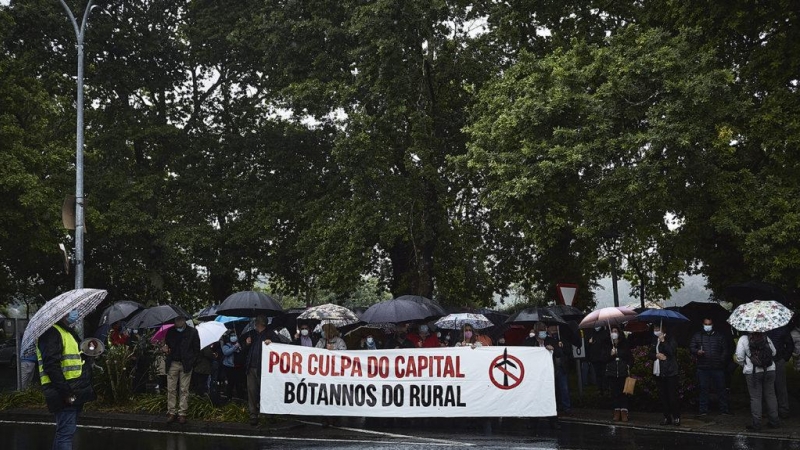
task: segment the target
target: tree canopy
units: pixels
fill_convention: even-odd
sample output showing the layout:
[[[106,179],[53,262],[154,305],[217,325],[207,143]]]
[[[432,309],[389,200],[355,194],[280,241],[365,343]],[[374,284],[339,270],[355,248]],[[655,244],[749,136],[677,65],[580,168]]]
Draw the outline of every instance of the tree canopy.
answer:
[[[717,296],[728,284],[754,279],[772,282],[793,293],[800,287],[800,186],[797,180],[800,134],[798,22],[800,6],[792,2],[653,0],[624,4],[583,0],[574,2],[402,1],[307,1],[109,0],[90,12],[86,41],[86,286],[109,289],[111,298],[197,307],[267,280],[270,289],[293,298],[364,299],[365,292],[424,295],[452,305],[489,305],[512,289],[533,299],[554,300],[558,283],[578,283],[581,306],[592,306],[592,286],[614,268],[650,299],[667,298],[686,272],[704,274]],[[76,51],[72,29],[57,0],[18,0],[0,8],[0,190],[6,202],[0,212],[0,303],[20,293],[50,296],[73,285],[57,246],[75,244],[58,216],[65,197],[74,190],[75,86]],[[86,2],[75,0],[66,2],[80,16]]]

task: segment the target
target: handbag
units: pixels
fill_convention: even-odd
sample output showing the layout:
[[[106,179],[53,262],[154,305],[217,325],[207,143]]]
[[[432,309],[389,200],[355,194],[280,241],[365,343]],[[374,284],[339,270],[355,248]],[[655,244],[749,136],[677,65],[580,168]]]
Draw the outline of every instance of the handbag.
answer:
[[[623,390],[623,393],[629,395],[633,395],[634,393],[636,383],[636,379],[629,376],[630,377],[626,377]]]

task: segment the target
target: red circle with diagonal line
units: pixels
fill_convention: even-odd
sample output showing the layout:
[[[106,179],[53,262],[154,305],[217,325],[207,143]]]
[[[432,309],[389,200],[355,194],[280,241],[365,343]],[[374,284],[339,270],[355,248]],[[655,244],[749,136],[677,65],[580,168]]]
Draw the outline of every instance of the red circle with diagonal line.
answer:
[[[489,377],[492,383],[497,387],[504,390],[512,389],[518,386],[522,382],[525,373],[524,366],[521,360],[515,356],[504,354],[497,357],[491,362],[489,370]]]

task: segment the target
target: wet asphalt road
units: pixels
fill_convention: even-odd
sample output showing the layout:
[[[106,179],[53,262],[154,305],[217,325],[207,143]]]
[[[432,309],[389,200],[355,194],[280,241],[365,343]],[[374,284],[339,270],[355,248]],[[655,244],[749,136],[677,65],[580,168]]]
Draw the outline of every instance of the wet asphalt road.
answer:
[[[576,423],[565,423],[560,431],[551,431],[544,421],[536,430],[519,429],[505,430],[495,424],[494,432],[488,433],[477,423],[456,426],[450,430],[419,430],[412,427],[368,430],[344,427],[323,428],[314,424],[269,436],[219,435],[192,432],[127,429],[116,430],[92,426],[79,426],[74,448],[84,450],[126,450],[157,449],[180,450],[245,450],[287,448],[302,449],[307,448],[320,449],[324,448],[373,450],[378,449],[438,449],[474,447],[484,449],[579,449],[608,450],[659,449],[680,450],[693,449],[718,450],[800,450],[800,440],[770,439],[739,436],[721,436],[673,431],[669,432]],[[51,423],[0,423],[0,446],[4,449],[41,449],[50,447],[54,429]]]

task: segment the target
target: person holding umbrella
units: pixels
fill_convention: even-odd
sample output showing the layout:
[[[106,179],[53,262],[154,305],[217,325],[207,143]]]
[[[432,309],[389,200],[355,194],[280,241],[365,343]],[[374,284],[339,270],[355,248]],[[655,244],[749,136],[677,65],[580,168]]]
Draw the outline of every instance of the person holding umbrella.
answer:
[[[524,346],[543,347],[550,351],[553,359],[554,366],[554,370],[557,370],[555,362],[563,356],[563,349],[558,345],[558,341],[549,335],[547,329],[547,325],[543,322],[537,322],[533,325],[528,338],[526,338],[523,344]],[[557,417],[548,417],[551,429],[560,429],[560,426],[557,420]],[[557,393],[558,392],[557,387],[553,386]]]
[[[661,323],[655,323],[653,329],[654,337],[652,341],[649,357],[653,362],[653,371],[659,391],[659,399],[662,405],[664,418],[660,424],[680,426],[681,421],[678,388],[678,378],[679,370],[677,358],[678,345],[674,337],[667,334],[666,329]]]
[[[245,340],[247,354],[246,363],[246,373],[248,400],[248,408],[251,426],[257,426],[259,422],[261,373],[263,346],[260,344],[270,345],[273,341],[280,342],[280,337],[276,331],[267,329],[268,318],[263,315],[258,315],[254,321],[254,329]]]
[[[597,376],[605,376],[611,394],[612,404],[614,409],[613,420],[616,421],[628,422],[629,418],[628,403],[628,399],[627,395],[623,393],[625,382],[630,373],[630,368],[633,364],[633,356],[627,339],[618,326],[613,326],[610,331],[610,338],[599,341],[599,353],[603,354],[605,358],[604,365],[605,373]]]
[[[189,388],[195,363],[200,355],[200,341],[198,333],[195,328],[186,326],[186,316],[179,316],[174,319],[174,326],[167,330],[162,350],[166,355],[165,366],[167,373],[167,398],[168,410],[167,423],[171,423],[176,420],[181,424],[185,424],[188,407]]]
[[[736,362],[742,366],[750,397],[750,404],[752,420],[752,424],[745,427],[749,430],[761,431],[762,409],[762,404],[766,403],[768,419],[768,426],[772,428],[778,428],[780,424],[775,387],[775,364],[773,360],[776,351],[772,342],[764,332],[750,332],[740,338],[737,345],[735,356]]]
[[[703,319],[703,330],[693,334],[690,345],[690,351],[697,359],[697,375],[700,387],[699,398],[699,416],[707,415],[709,408],[709,389],[712,384],[718,396],[720,412],[725,415],[729,414],[729,407],[727,390],[725,384],[725,372],[726,366],[732,355],[727,338],[714,329],[713,319],[707,317]]]
[[[89,365],[85,367],[79,348],[79,337],[73,329],[78,319],[77,311],[73,310],[40,336],[36,346],[41,384],[49,411],[56,416],[56,431],[53,445],[53,449],[72,449],[72,442],[77,426],[77,418],[85,403],[97,398],[92,386]]]
[[[321,348],[329,350],[347,350],[347,346],[343,339],[340,337],[340,333],[334,324],[328,323],[322,326],[322,332],[321,339],[316,343],[316,348]]]

